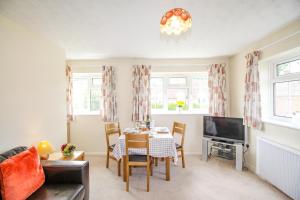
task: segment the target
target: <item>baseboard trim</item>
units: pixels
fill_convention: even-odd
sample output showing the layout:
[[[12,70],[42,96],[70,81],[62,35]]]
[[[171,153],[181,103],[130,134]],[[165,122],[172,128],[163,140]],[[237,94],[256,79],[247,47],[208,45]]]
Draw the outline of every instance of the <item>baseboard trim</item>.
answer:
[[[91,156],[95,155],[94,156],[96,155],[98,156],[102,156],[106,155],[106,152],[85,152],[85,155]],[[201,153],[199,152],[186,152],[185,155],[194,155],[201,156]]]

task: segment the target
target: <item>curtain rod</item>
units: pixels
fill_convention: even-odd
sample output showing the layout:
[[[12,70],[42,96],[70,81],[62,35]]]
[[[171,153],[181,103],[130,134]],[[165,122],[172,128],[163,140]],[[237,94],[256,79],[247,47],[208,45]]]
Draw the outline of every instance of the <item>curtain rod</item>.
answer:
[[[268,48],[273,46],[292,37],[300,33],[300,30],[297,31],[289,35],[279,39],[269,44],[263,46],[257,49],[257,50],[261,51]]]

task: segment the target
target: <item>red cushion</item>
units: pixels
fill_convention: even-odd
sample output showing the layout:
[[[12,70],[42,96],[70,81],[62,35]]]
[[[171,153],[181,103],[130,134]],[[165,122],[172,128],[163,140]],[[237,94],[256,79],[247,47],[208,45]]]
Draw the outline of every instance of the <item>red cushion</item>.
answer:
[[[6,160],[0,164],[0,180],[1,192],[3,200],[23,200],[29,197],[33,193],[40,187],[42,186],[45,181],[45,177],[43,169],[41,164],[39,158],[37,151],[35,147],[32,147],[27,150],[20,153]]]

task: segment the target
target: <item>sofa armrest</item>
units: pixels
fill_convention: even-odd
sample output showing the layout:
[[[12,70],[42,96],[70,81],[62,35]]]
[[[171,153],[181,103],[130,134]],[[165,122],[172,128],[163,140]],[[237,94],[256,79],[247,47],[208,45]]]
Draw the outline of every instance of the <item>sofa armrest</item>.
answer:
[[[85,189],[85,194],[84,199],[87,200],[89,199],[89,162],[87,161],[46,161],[42,160],[41,163],[43,167],[45,175],[46,183],[46,184],[51,183],[51,184],[60,183],[72,183],[83,184]]]

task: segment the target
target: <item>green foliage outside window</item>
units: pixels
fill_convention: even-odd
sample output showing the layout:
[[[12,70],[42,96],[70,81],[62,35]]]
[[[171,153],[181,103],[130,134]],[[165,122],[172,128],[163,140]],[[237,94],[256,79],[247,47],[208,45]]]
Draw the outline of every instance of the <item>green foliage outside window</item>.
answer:
[[[192,106],[194,109],[200,109],[201,108],[201,104],[199,103],[193,103]]]
[[[168,103],[168,110],[171,111],[176,111],[177,109],[177,104],[175,103]],[[189,107],[188,106],[186,103],[181,109],[185,111],[187,111]]]
[[[163,108],[163,104],[159,103],[152,103],[151,106],[152,109],[162,109]]]

